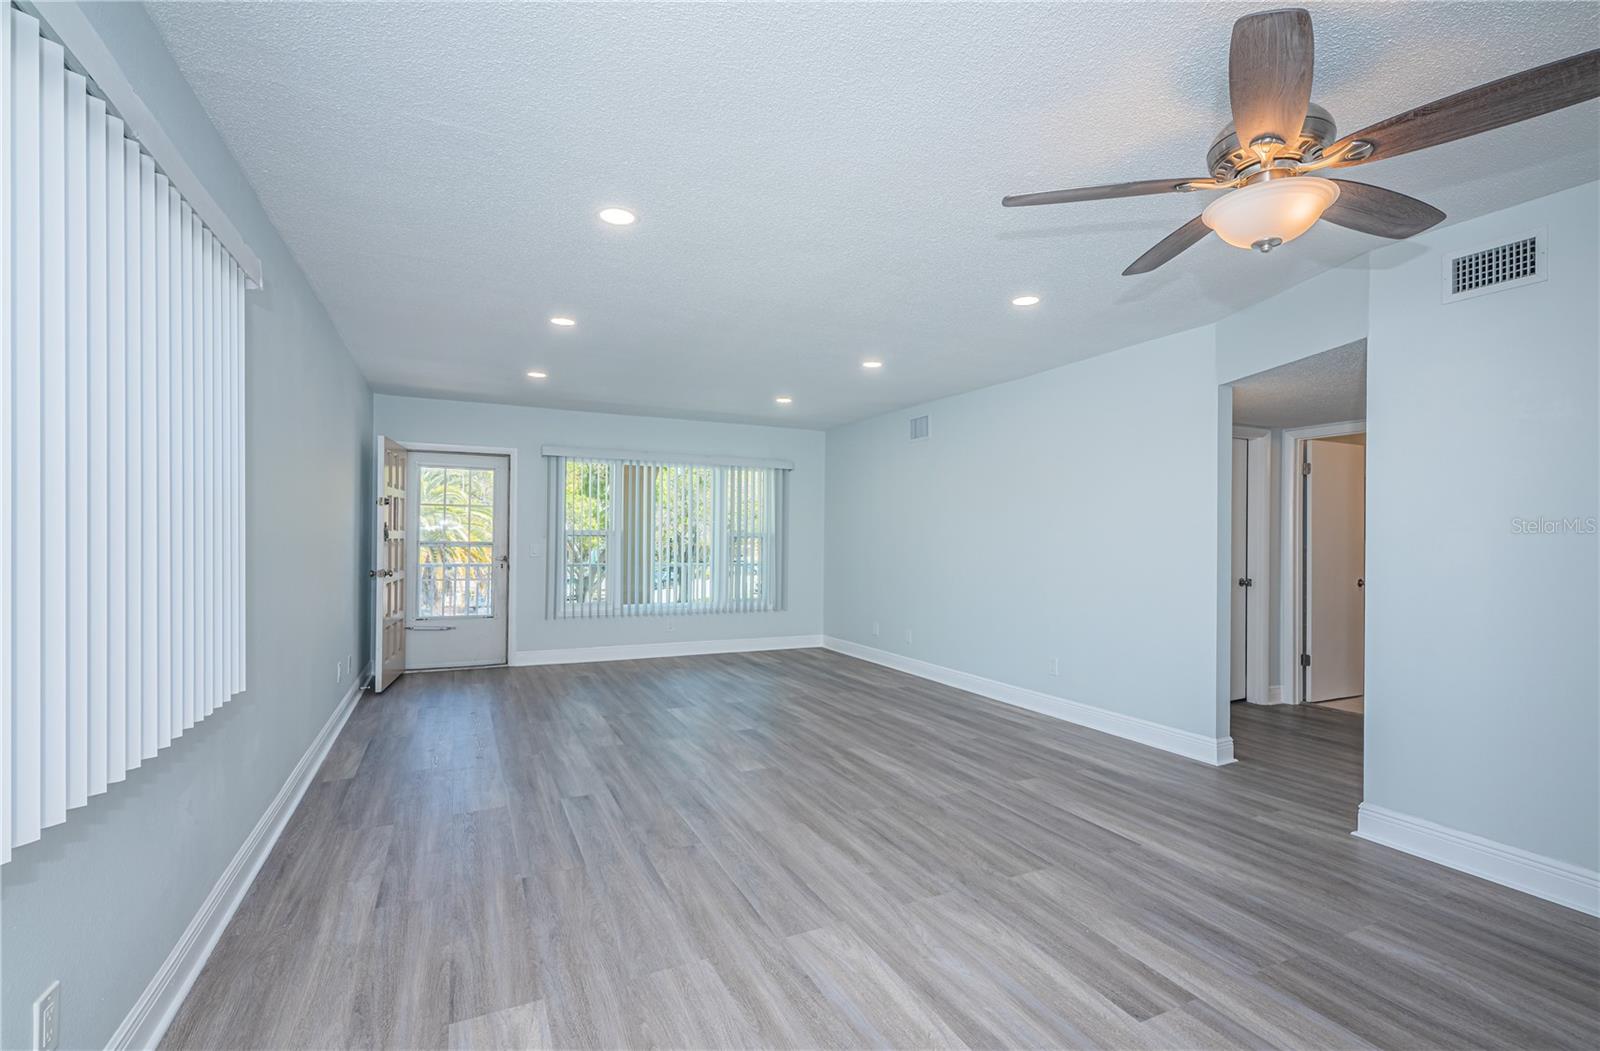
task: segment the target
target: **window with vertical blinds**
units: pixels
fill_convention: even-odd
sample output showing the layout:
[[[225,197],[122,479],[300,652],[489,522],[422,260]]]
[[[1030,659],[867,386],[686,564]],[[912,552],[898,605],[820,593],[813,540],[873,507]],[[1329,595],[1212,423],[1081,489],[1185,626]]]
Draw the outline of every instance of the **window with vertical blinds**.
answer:
[[[550,466],[551,546],[550,615],[557,618],[769,611],[783,608],[784,512],[787,471],[782,465],[673,462],[640,454],[568,455],[546,451]]]
[[[138,766],[244,688],[244,274],[85,78],[69,68],[62,47],[41,35],[38,19],[5,5],[0,17],[0,393],[0,723],[0,862]]]

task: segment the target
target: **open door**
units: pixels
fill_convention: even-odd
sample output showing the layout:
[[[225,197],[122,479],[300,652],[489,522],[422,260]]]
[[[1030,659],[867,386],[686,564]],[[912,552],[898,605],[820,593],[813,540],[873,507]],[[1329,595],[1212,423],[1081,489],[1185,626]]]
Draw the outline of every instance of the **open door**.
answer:
[[[1305,701],[1314,703],[1364,694],[1364,594],[1365,446],[1330,440],[1307,440],[1305,465],[1310,469],[1305,479],[1304,618],[1306,645],[1302,659],[1305,676]]]
[[[375,482],[375,566],[371,573],[374,585],[374,692],[381,692],[403,672],[405,665],[406,616],[405,556],[406,486],[408,456],[406,448],[383,436],[377,438]]]
[[[1248,516],[1249,440],[1235,436],[1232,447],[1232,566],[1237,582],[1232,589],[1231,620],[1230,700],[1239,701],[1247,698],[1248,622],[1249,555]]]

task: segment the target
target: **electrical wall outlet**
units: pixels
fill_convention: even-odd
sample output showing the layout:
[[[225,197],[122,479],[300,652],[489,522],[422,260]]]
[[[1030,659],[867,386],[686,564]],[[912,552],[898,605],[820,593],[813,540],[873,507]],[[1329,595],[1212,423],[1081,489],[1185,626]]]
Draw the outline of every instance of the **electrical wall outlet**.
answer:
[[[344,678],[348,679],[352,677],[354,672],[353,658],[353,654],[347,654],[344,659]]]
[[[336,662],[336,683],[342,683],[344,678],[344,672],[343,661],[341,660]]]
[[[880,625],[878,621],[873,621],[871,632],[874,637],[878,637],[880,634]]]
[[[907,644],[911,644],[913,640],[913,633],[911,628],[907,628],[905,631],[905,641]]]
[[[57,1051],[60,1045],[60,981],[54,981],[35,1001],[33,1007],[33,1051]]]
[[[1051,658],[1050,665],[1050,674],[1053,676],[1059,676],[1060,672],[1060,662],[1059,658]]]

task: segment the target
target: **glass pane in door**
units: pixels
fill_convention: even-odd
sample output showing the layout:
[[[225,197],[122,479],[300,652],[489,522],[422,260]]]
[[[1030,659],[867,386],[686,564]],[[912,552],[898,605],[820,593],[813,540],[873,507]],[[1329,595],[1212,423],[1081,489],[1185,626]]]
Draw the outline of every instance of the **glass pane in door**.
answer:
[[[494,471],[490,469],[420,465],[419,474],[417,596],[417,619],[445,617],[493,617],[495,608],[494,542]]]

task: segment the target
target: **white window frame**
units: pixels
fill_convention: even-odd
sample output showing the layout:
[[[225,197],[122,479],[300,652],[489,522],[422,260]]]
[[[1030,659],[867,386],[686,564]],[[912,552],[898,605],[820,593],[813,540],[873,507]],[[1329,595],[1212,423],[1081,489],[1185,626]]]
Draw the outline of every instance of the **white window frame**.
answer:
[[[737,539],[757,539],[764,551],[778,547],[786,525],[777,488],[785,484],[781,473],[792,466],[782,461],[747,461],[683,460],[634,454],[599,454],[576,450],[553,451],[547,446],[545,455],[560,455],[552,496],[559,490],[564,498],[567,472],[574,463],[607,465],[607,528],[603,530],[567,530],[563,512],[551,528],[552,569],[560,568],[550,579],[552,598],[549,613],[554,619],[568,619],[772,612],[784,609],[780,584],[773,578],[785,570],[775,553],[771,562],[736,559],[733,545]],[[708,567],[712,584],[710,600],[702,602],[687,598],[671,601],[626,601],[622,596],[626,522],[624,512],[624,468],[630,465],[666,469],[710,470],[712,491],[710,561],[658,560],[652,534],[641,547],[648,555],[646,594],[655,595],[655,575],[662,567],[679,566],[678,590],[685,595],[691,590],[689,567]],[[567,544],[572,537],[605,537],[605,600],[570,603],[566,598],[568,583]],[[728,523],[729,488],[735,471],[755,468],[775,470],[763,503],[764,529],[736,530]],[[733,571],[740,566],[755,566],[760,598],[737,600],[730,598]]]

